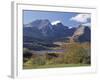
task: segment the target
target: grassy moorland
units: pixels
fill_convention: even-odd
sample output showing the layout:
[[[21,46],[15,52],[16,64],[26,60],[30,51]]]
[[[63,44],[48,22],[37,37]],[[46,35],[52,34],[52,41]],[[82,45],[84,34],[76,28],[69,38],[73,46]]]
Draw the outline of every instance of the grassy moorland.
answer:
[[[29,69],[44,68],[49,68],[64,67],[74,67],[85,66],[89,66],[91,64],[90,57],[91,59],[90,55],[91,57],[90,50],[91,52],[90,48],[90,44],[89,42],[81,43],[74,42],[68,43],[64,43],[63,41],[62,45],[61,45],[58,47],[53,47],[51,48],[55,50],[59,49],[63,49],[65,51],[58,53],[45,53],[41,55],[42,54],[37,54],[34,52],[32,52],[28,49],[24,49],[24,51],[23,56],[24,54],[23,61],[23,69]]]

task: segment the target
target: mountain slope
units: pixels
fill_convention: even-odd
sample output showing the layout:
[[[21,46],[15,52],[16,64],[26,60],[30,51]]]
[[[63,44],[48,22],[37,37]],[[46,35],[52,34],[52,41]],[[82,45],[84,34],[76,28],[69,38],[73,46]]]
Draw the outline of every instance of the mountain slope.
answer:
[[[79,26],[74,33],[72,37],[73,40],[77,42],[90,42],[91,36],[91,32],[90,27],[81,25],[79,25]]]

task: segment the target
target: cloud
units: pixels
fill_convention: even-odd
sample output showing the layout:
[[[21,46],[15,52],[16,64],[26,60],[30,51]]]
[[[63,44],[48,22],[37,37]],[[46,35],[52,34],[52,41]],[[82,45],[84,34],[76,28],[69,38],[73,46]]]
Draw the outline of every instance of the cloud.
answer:
[[[89,26],[90,28],[91,24],[92,23],[85,23],[81,25],[88,26]]]
[[[56,20],[58,21],[55,21],[50,24],[55,25],[62,22],[60,20]]]
[[[86,23],[88,20],[88,18],[89,20],[91,16],[89,15],[91,14],[78,14],[75,16],[70,18],[70,20],[76,21],[77,22]]]

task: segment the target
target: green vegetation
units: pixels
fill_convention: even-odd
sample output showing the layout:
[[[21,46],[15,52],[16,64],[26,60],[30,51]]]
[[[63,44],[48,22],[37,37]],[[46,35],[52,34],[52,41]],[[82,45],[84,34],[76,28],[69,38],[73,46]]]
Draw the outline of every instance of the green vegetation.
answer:
[[[23,58],[24,56],[23,61],[23,68],[26,69],[43,68],[47,68],[62,67],[68,67],[83,66],[89,66],[91,63],[90,47],[90,43],[86,42],[87,43],[78,43],[74,42],[76,43],[72,42],[74,43],[64,43],[61,45],[59,46],[61,47],[56,47],[57,50],[57,48],[59,49],[63,49],[64,51],[65,52],[55,53],[47,53],[41,54],[29,53],[32,52],[28,49],[23,49],[24,51]]]
[[[55,64],[57,65],[53,64],[52,65],[50,64],[46,65],[48,64],[44,65],[39,65],[41,66],[37,65],[31,65],[27,64],[29,65],[24,65],[24,69],[33,69],[46,68],[55,68],[59,67],[57,68],[66,67],[77,67],[86,66],[90,66],[90,64]]]
[[[81,63],[86,64],[90,64],[90,51],[88,44],[83,45],[83,44],[78,43],[75,43],[67,45],[68,46],[68,50],[66,54],[64,55],[64,59],[65,63],[70,64],[74,64],[72,63],[76,64]],[[85,47],[87,47],[88,45],[88,48]]]

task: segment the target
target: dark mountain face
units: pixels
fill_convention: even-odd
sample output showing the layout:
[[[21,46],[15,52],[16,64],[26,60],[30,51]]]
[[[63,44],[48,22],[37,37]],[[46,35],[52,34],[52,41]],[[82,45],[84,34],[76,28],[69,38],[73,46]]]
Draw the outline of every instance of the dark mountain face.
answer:
[[[53,25],[53,28],[55,36],[59,38],[67,37],[72,36],[75,30],[75,28],[70,29],[66,26],[65,26],[61,23],[56,24],[58,25]]]
[[[23,30],[23,36],[32,37],[36,38],[43,37],[41,34],[41,31],[39,29],[31,27],[24,27]]]
[[[90,42],[91,40],[91,32],[89,27],[85,27],[84,32],[85,33],[80,36],[79,37],[79,42]]]

